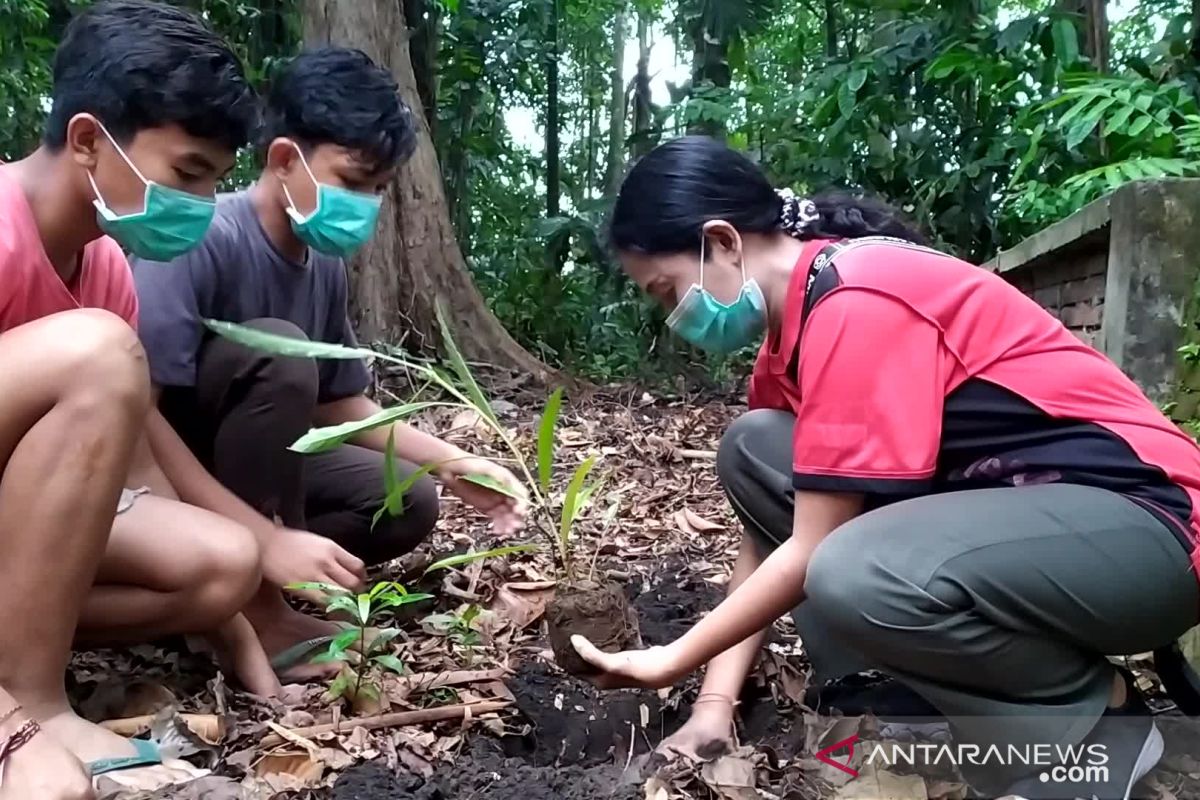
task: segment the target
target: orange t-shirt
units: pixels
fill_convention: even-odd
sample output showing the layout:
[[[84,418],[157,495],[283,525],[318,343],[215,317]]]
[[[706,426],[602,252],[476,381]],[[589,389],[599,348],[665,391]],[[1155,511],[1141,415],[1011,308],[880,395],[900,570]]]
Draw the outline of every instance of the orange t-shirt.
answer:
[[[88,244],[81,253],[79,270],[71,288],[65,284],[47,257],[32,211],[20,186],[0,167],[0,333],[51,314],[81,308],[105,309],[119,316],[136,328],[138,308],[136,290],[128,263],[118,244],[109,237],[102,237]]]

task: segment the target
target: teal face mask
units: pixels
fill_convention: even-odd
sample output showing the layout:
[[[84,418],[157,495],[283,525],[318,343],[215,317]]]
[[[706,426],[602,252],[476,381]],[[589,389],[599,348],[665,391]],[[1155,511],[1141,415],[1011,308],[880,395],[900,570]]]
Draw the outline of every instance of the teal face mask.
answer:
[[[95,195],[94,205],[97,210],[97,222],[102,231],[111,237],[137,257],[157,261],[169,261],[189,251],[202,241],[212,220],[215,209],[215,200],[194,195],[161,185],[146,178],[102,125],[101,129],[125,162],[146,187],[142,211],[124,215],[118,214],[109,207],[101,195],[92,172],[87,173]]]
[[[287,211],[293,230],[299,239],[318,252],[346,258],[367,243],[373,235],[382,203],[382,197],[348,190],[318,182],[301,152],[301,162],[317,189],[317,204],[313,212],[306,217],[298,211],[285,184],[284,191],[289,205]]]
[[[697,347],[708,351],[725,354],[754,343],[764,330],[766,323],[766,303],[760,288],[755,280],[746,281],[744,263],[742,264],[743,284],[737,300],[727,306],[719,302],[703,286],[704,258],[704,239],[702,235],[700,271],[700,284],[693,284],[667,320],[667,325],[678,335]]]

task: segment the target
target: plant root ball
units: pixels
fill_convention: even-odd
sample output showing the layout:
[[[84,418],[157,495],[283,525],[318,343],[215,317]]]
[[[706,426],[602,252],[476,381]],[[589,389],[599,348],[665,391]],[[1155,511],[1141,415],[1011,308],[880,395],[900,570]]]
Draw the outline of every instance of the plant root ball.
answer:
[[[597,672],[596,668],[584,661],[572,645],[570,639],[575,634],[584,636],[600,649],[610,653],[640,647],[640,637],[637,617],[622,588],[612,583],[602,585],[590,582],[581,583],[560,586],[553,601],[548,605],[546,614],[550,642],[557,664],[570,674],[580,676],[592,675]]]

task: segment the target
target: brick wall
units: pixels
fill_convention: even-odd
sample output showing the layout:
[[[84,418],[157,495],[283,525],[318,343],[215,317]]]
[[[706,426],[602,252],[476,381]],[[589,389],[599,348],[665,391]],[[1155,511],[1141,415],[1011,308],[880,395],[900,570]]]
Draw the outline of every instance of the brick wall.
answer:
[[[1052,260],[1030,264],[1004,272],[1002,276],[1049,311],[1084,342],[1092,346],[1099,346],[1102,329],[1107,266],[1107,252],[1103,249],[1081,248],[1072,253],[1062,253]]]
[[[1170,179],[1131,182],[997,256],[983,267],[995,271],[1053,313],[1082,340],[1104,353],[1157,403],[1174,402],[1180,380],[1179,346],[1200,340],[1200,179]]]

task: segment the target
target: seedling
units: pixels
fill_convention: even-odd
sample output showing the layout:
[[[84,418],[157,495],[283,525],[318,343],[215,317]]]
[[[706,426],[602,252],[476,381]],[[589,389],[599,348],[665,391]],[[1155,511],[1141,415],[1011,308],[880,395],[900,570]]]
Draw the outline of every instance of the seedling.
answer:
[[[321,452],[339,446],[364,431],[389,425],[434,407],[473,409],[512,455],[509,461],[524,480],[531,524],[542,536],[555,562],[561,587],[569,591],[559,592],[547,611],[551,643],[560,664],[573,673],[586,673],[590,669],[579,657],[569,642],[571,633],[582,633],[601,647],[625,647],[639,641],[636,619],[623,592],[616,586],[600,586],[578,574],[573,553],[573,534],[576,525],[601,483],[590,479],[597,460],[593,455],[573,469],[560,499],[553,491],[555,481],[556,430],[564,398],[561,387],[549,396],[538,427],[536,451],[531,454],[519,446],[499,419],[453,339],[440,307],[438,318],[453,378],[435,366],[411,362],[392,353],[289,338],[223,322],[206,321],[211,331],[244,345],[283,355],[335,359],[379,359],[404,367],[453,400],[412,402],[388,408],[364,420],[311,430],[290,448],[301,453]],[[434,471],[441,465],[425,465],[412,477],[400,482],[392,469],[385,470],[386,499],[377,516],[402,513],[405,494],[420,476]],[[482,475],[465,478],[502,494],[513,496],[512,490]],[[395,437],[389,435],[387,464],[391,464]]]
[[[478,606],[471,604],[461,612],[430,615],[424,619],[423,623],[447,638],[453,645],[464,653],[468,664],[473,663],[475,650],[482,642],[481,634],[473,627],[481,612]]]
[[[406,668],[390,644],[401,633],[398,628],[377,629],[384,611],[432,599],[430,594],[410,592],[398,582],[383,581],[364,593],[354,593],[332,584],[320,583],[300,583],[288,587],[295,590],[324,592],[329,598],[326,611],[347,613],[354,623],[331,641],[327,651],[313,659],[312,663],[345,663],[344,667],[330,685],[325,700],[330,703],[343,700],[359,711],[378,708],[382,695],[382,678],[387,672],[403,675]]]

